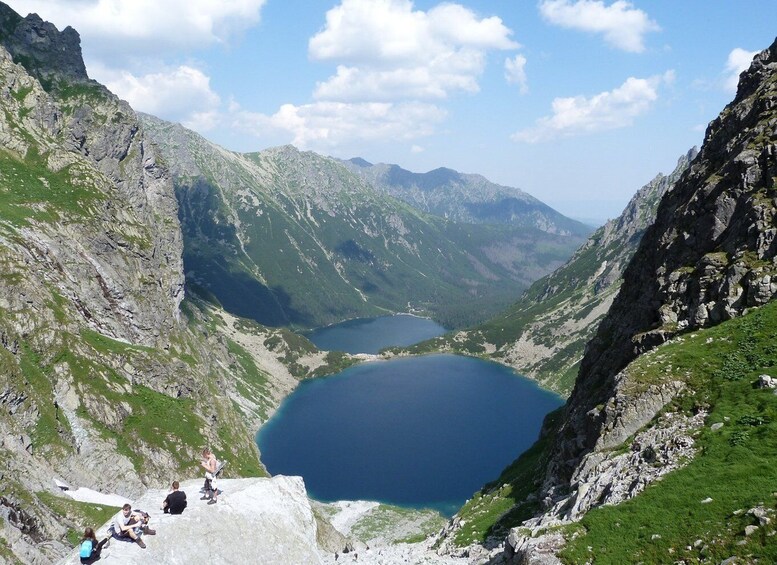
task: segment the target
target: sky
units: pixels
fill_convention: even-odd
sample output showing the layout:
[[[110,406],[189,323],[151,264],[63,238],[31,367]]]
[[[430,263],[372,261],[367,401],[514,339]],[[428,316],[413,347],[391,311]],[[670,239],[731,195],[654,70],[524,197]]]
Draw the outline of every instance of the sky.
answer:
[[[771,0],[465,0],[449,2],[409,0],[3,0],[23,16],[33,11],[62,30],[69,25],[79,32],[88,73],[138,110],[180,123],[229,150],[248,152],[285,144],[340,158],[361,157],[373,163],[393,163],[417,173],[445,166],[466,173],[478,173],[499,184],[520,188],[570,217],[597,222],[618,216],[635,192],[659,173],[669,174],[686,150],[702,144],[705,128],[735,96],[738,75],[777,35],[777,1]]]

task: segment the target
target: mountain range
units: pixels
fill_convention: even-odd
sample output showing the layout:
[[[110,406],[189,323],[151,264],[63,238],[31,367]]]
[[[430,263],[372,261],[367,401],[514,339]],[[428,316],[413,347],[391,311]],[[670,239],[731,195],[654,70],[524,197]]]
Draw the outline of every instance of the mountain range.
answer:
[[[678,159],[677,167],[668,175],[660,174],[636,192],[620,216],[597,229],[563,266],[533,283],[517,302],[485,323],[406,348],[408,352],[418,354],[433,351],[447,351],[494,360],[514,368],[519,373],[537,381],[544,387],[568,397],[574,385],[585,346],[592,337],[599,323],[609,309],[621,285],[623,272],[635,253],[645,231],[653,223],[660,200],[671,189],[699,152],[695,147]]]
[[[425,173],[414,173],[392,164],[372,164],[359,157],[342,162],[351,170],[379,189],[425,212],[459,222],[470,223],[493,223],[540,229],[551,234],[587,236],[591,230],[579,222],[569,219],[520,189],[498,185],[478,174],[464,174],[448,168],[438,168]]]
[[[579,226],[576,233],[555,234],[533,226],[506,224],[469,224],[449,221],[420,210],[393,197],[353,173],[339,161],[287,146],[246,154],[228,152],[180,126],[142,114],[144,128],[170,166],[176,190],[184,242],[184,262],[187,280],[214,297],[228,311],[267,325],[309,328],[353,318],[408,310],[432,316],[446,325],[459,326],[499,311],[533,280],[558,266],[582,240],[587,230]]]
[[[566,261],[581,233],[551,215],[522,226],[513,211],[499,223],[477,222],[496,215],[453,197],[450,209],[427,209],[386,192],[393,190],[438,196],[473,178],[446,170],[389,181],[361,176],[373,168],[365,162],[345,163],[286,146],[248,154],[232,153],[174,124],[138,114],[86,74],[75,29],[58,30],[35,15],[22,18],[0,2],[0,458],[0,561],[39,564],[65,559],[85,526],[105,523],[115,509],[64,497],[61,483],[86,485],[134,499],[174,478],[198,477],[197,453],[207,444],[225,460],[227,477],[251,477],[240,492],[294,491],[294,499],[274,494],[274,523],[303,528],[295,550],[327,562],[355,560],[353,543],[335,534],[326,510],[314,511],[298,480],[267,480],[253,436],[301,379],[335,372],[360,359],[318,349],[291,329],[354,316],[413,309],[468,326],[515,301],[523,288]],[[742,74],[736,97],[709,126],[699,154],[680,161],[674,174],[656,180],[621,219],[597,232],[566,267],[536,285],[516,309],[493,322],[506,332],[519,311],[530,326],[523,335],[540,345],[560,327],[542,325],[542,311],[591,322],[567,342],[578,351],[584,335],[590,335],[566,406],[547,416],[539,441],[469,500],[438,536],[398,553],[358,552],[361,562],[493,563],[775,561],[777,389],[773,336],[777,328],[777,227],[777,41]],[[552,348],[548,357],[566,368],[553,386],[566,387],[576,359]],[[231,551],[201,537],[166,541],[208,551]],[[483,327],[465,337],[494,354],[498,343]],[[282,561],[283,552],[269,539],[260,550]],[[464,221],[451,221],[456,209],[472,214]],[[221,503],[213,510],[229,521]]]

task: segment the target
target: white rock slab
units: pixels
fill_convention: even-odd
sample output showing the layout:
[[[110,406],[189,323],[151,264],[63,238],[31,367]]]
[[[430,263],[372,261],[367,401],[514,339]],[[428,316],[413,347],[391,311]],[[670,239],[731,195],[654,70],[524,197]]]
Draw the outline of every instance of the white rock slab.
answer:
[[[200,499],[201,480],[185,481],[180,488],[187,494],[188,506],[182,515],[164,515],[160,505],[169,491],[165,489],[150,490],[133,504],[133,508],[142,509],[151,515],[150,526],[156,530],[156,536],[142,536],[148,548],[142,549],[135,543],[112,539],[101,555],[100,563],[144,564],[155,563],[190,565],[196,563],[290,565],[312,565],[324,563],[316,543],[316,524],[302,479],[298,477],[277,476],[272,478],[226,479],[218,481],[218,487],[223,491],[216,504],[210,505]],[[73,565],[79,563],[76,550],[60,564]],[[109,523],[97,530],[98,539],[105,537]]]

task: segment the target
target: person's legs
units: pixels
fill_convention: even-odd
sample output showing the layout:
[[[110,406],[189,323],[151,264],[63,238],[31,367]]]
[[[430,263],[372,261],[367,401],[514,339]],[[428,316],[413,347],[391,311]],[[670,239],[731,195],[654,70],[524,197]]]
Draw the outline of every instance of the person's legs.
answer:
[[[212,483],[211,479],[206,476],[205,480],[204,489],[204,493],[202,497],[201,496],[201,500],[206,500],[212,498]]]
[[[134,530],[134,528],[133,528],[123,531],[116,535],[120,538],[131,538],[133,541],[137,539],[137,535]]]
[[[219,492],[217,487],[215,483],[215,478],[211,480],[210,484],[211,488],[211,500],[207,503],[209,504],[213,504],[217,503],[218,493]]]

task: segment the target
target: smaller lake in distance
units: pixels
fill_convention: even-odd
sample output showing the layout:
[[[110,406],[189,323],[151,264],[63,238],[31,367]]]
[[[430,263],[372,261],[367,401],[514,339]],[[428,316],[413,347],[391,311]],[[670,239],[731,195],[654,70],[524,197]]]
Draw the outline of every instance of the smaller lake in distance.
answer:
[[[444,327],[429,319],[405,314],[400,315],[355,319],[311,331],[306,337],[320,349],[325,350],[338,350],[353,354],[360,353],[367,353],[376,354],[382,349],[393,346],[408,346],[435,337],[442,335],[446,332]]]
[[[257,438],[263,461],[271,474],[302,475],[310,496],[321,501],[350,500],[372,500],[413,508],[434,508],[449,517],[484,484],[497,478],[500,472],[536,441],[545,414],[561,405],[564,400],[499,364],[456,355],[440,354],[372,362],[349,368],[336,375],[303,382],[282,404],[277,413],[258,431]],[[382,321],[388,322],[387,342],[371,336],[369,353],[396,344],[398,322],[409,328],[405,335],[428,330],[428,320],[409,316],[395,316],[346,322],[348,332],[365,333],[365,328],[383,328]]]

